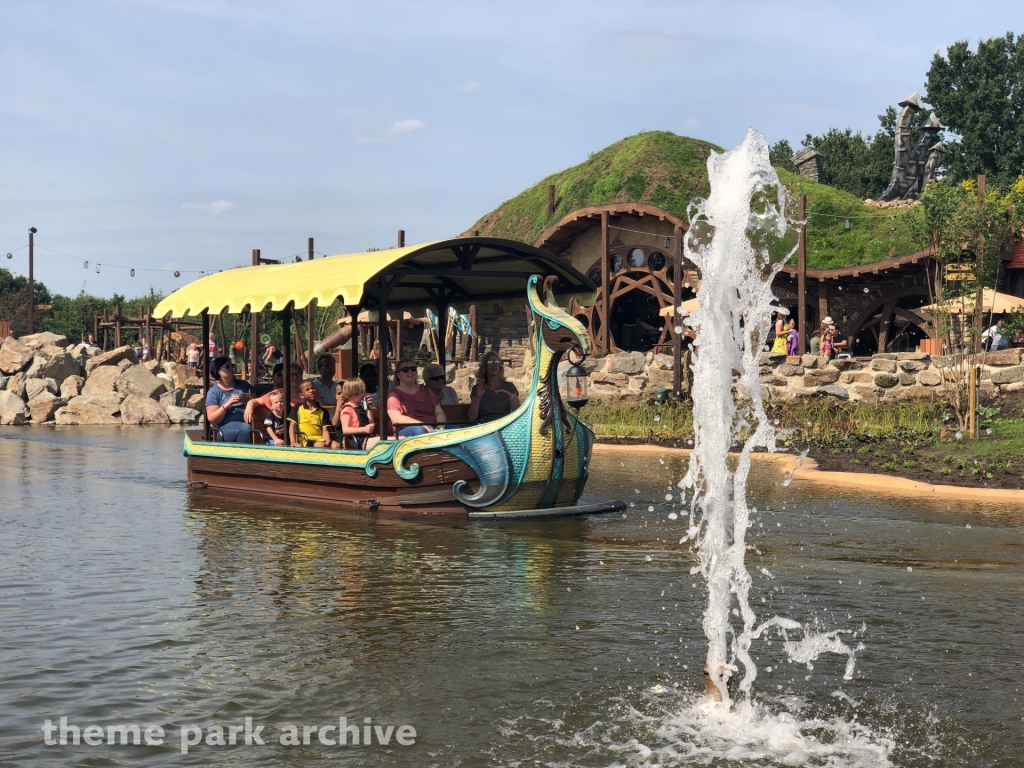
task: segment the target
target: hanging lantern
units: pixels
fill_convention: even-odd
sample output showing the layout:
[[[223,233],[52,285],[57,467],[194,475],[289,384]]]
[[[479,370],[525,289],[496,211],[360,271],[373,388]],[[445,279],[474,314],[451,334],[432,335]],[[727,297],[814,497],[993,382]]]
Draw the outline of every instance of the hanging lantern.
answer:
[[[133,267],[130,271],[130,276],[133,277],[135,276],[135,270]]]
[[[83,263],[83,267],[84,269],[88,269],[89,265],[89,261],[87,260],[86,259]]]
[[[176,270],[174,273],[173,273],[176,278],[180,277],[180,272]]]
[[[13,254],[9,252],[6,255],[7,259],[10,260],[13,258]]]
[[[566,371],[567,393],[566,403],[571,407],[575,409],[579,409],[586,405],[589,399],[589,375],[579,362],[570,366]]]
[[[99,263],[96,264],[96,270],[95,268],[96,273],[100,273],[101,271],[101,264]]]
[[[844,230],[849,231],[851,228],[851,223],[849,218],[846,218],[844,224]]]

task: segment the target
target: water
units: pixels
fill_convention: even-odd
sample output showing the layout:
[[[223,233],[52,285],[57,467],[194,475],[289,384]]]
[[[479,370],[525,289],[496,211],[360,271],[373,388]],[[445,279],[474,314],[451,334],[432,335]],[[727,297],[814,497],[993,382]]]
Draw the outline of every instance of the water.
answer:
[[[915,505],[841,490],[823,496],[754,463],[751,478],[751,603],[762,615],[786,615],[830,629],[866,626],[853,680],[843,681],[845,658],[822,656],[812,670],[787,662],[777,639],[754,649],[760,671],[754,699],[773,713],[771,734],[699,714],[706,646],[700,623],[705,603],[702,581],[687,574],[696,561],[680,540],[688,524],[674,485],[687,464],[674,455],[596,452],[588,499],[626,498],[636,505],[622,514],[542,523],[418,523],[231,501],[186,492],[179,433],[165,429],[37,428],[0,430],[0,766],[233,765],[568,766],[741,765],[1018,765],[1024,741],[1020,694],[1024,648],[1024,541],[1018,509],[945,502]],[[276,736],[282,724],[327,724],[342,717],[417,728],[414,747],[264,746],[198,746],[182,756],[176,743],[165,746],[45,746],[42,722],[63,715],[79,725],[160,724],[173,736],[182,725],[235,724],[248,715]]]

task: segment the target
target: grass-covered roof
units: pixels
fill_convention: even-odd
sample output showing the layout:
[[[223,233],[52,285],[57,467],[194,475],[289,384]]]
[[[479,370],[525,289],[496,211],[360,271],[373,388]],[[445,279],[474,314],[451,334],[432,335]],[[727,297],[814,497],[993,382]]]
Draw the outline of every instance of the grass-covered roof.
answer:
[[[669,211],[685,219],[688,201],[709,194],[706,161],[710,151],[724,151],[710,143],[661,131],[648,131],[629,137],[591,155],[585,162],[549,176],[487,214],[467,231],[479,230],[482,236],[504,237],[531,243],[545,230],[571,212],[584,207],[617,203],[646,203]],[[817,270],[866,264],[912,252],[924,247],[915,234],[914,220],[920,215],[919,207],[884,211],[868,206],[851,194],[781,170],[778,175],[794,195],[808,195],[808,266]],[[556,204],[554,214],[547,216],[548,184],[555,184]],[[848,216],[851,229],[843,228]]]

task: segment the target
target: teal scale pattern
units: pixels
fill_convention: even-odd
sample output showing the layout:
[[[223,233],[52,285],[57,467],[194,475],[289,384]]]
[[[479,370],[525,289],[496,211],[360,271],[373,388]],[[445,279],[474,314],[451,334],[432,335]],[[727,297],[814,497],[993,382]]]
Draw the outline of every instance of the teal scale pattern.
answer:
[[[517,485],[521,482],[526,470],[530,447],[531,409],[527,409],[523,417],[518,419],[501,430],[501,437],[512,459],[514,484]]]

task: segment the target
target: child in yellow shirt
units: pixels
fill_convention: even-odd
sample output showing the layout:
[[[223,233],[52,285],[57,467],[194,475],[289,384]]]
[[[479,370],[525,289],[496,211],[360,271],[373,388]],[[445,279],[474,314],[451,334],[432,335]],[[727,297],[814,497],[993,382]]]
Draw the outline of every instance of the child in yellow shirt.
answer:
[[[316,389],[312,381],[304,381],[300,387],[302,402],[293,407],[288,417],[290,441],[293,446],[339,449],[340,444],[331,440],[329,429],[330,417],[317,400]]]

